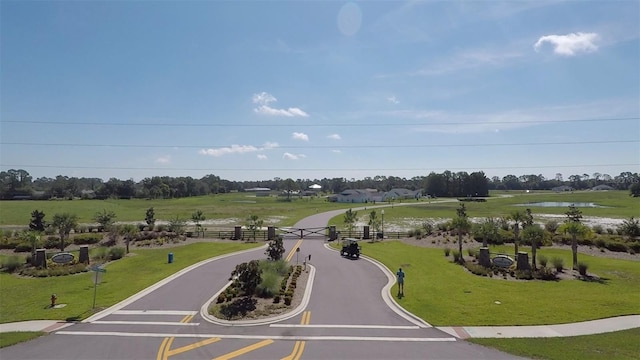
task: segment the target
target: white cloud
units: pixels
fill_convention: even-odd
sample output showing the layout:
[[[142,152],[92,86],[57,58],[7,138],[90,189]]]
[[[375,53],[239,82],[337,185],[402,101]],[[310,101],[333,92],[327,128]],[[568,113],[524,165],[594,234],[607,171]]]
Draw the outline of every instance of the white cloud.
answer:
[[[287,109],[276,109],[268,105],[273,102],[277,102],[277,99],[271,94],[264,92],[253,94],[252,99],[253,103],[258,105],[258,107],[254,108],[254,112],[261,114],[275,116],[298,117],[307,117],[309,116],[306,112],[299,108],[295,107],[291,107]]]
[[[334,153],[341,153],[341,150],[337,149],[330,150]]]
[[[283,154],[283,158],[289,160],[296,160],[307,157],[303,154],[293,154],[286,152]]]
[[[296,132],[295,131],[292,135],[292,139],[305,141],[309,141],[309,138],[307,134]]]
[[[332,135],[328,135],[327,138],[334,140],[341,140],[341,136],[338,134],[330,134]]]
[[[595,42],[598,38],[598,34],[594,33],[585,33],[579,32],[577,33],[572,33],[565,35],[548,35],[540,37],[534,45],[535,51],[540,51],[540,48],[547,42],[553,45],[555,54],[566,56],[573,56],[580,52],[588,53],[597,51],[598,48]]]
[[[163,164],[167,164],[171,162],[171,158],[168,154],[167,156],[162,156],[157,158],[155,161],[157,163]]]
[[[393,104],[399,104],[399,102],[395,96],[391,96],[386,98],[387,101]]]
[[[258,154],[257,157],[259,160],[266,160],[267,158],[267,156],[263,154]]]
[[[199,150],[198,154],[216,157],[231,154],[241,154],[254,152],[268,150],[278,147],[278,143],[267,142],[263,146],[259,148],[252,145],[240,145],[234,144],[228,147],[204,149]]]

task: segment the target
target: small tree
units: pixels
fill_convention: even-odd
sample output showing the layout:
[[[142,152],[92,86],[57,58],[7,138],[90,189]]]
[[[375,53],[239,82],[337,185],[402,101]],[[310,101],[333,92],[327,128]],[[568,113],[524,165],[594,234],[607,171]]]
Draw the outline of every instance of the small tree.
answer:
[[[531,242],[532,256],[532,269],[537,269],[536,255],[538,244],[543,240],[544,236],[544,231],[537,223],[532,225],[526,226],[523,230],[523,237]]]
[[[259,260],[252,260],[243,264],[238,264],[231,274],[231,278],[236,280],[239,284],[240,288],[243,292],[245,296],[251,296],[254,294],[257,287],[261,281],[261,275],[262,271],[259,265]]]
[[[256,234],[257,230],[261,228],[264,222],[264,221],[254,214],[254,215],[249,216],[247,220],[248,221],[247,226],[250,231],[252,231],[254,241],[256,241]]]
[[[581,225],[582,212],[578,209],[572,204],[569,208],[567,212],[565,212],[567,219],[563,228],[563,231],[571,235],[572,241],[572,246],[571,244],[572,251],[573,269],[577,270],[578,266],[577,253],[577,237],[581,235],[585,230],[583,226],[579,226]]]
[[[459,207],[456,211],[457,215],[452,221],[452,226],[456,229],[458,241],[460,258],[459,256],[459,263],[464,263],[464,258],[462,255],[462,238],[463,234],[468,232],[471,228],[471,224],[467,217],[466,208],[464,204],[465,203],[461,203]]]
[[[499,228],[497,223],[494,218],[488,217],[480,224],[475,228],[478,233],[482,238],[483,243],[483,247],[487,247],[488,239],[493,243],[500,238]]]
[[[627,237],[631,241],[636,237],[640,236],[640,222],[638,219],[634,219],[634,217],[630,217],[628,220],[624,220],[622,224],[618,228],[621,234]]]
[[[112,211],[108,211],[105,209],[102,210],[104,211],[95,213],[94,217],[93,218],[96,223],[100,224],[100,226],[104,229],[108,229],[115,221],[116,216],[114,212]]]
[[[31,214],[31,219],[29,225],[29,229],[33,231],[41,232],[45,231],[46,224],[44,219],[45,215],[45,213],[40,211],[36,209]]]
[[[154,209],[155,208],[151,207],[146,210],[145,219],[145,223],[149,226],[150,230],[153,230],[153,228],[155,225],[155,220],[156,222]]]
[[[369,219],[368,224],[376,233],[380,231],[381,221],[377,216],[377,212],[373,209],[369,214]],[[374,240],[375,242],[375,238],[374,236]]]
[[[23,231],[20,235],[20,239],[29,243],[31,246],[32,264],[34,263],[33,262],[37,247],[40,245],[41,241],[41,233],[37,231],[29,230],[31,231]]]
[[[183,234],[185,226],[186,226],[186,221],[182,219],[178,216],[176,214],[176,217],[170,220],[169,221],[168,228],[170,232],[173,232],[179,235]]]
[[[269,260],[273,261],[277,261],[282,259],[283,254],[285,253],[285,249],[283,245],[283,240],[281,236],[277,236],[276,238],[270,241],[267,248],[265,252]]]
[[[352,232],[355,225],[355,223],[357,219],[357,211],[352,211],[352,209],[348,209],[345,213],[343,221],[346,224],[349,234],[350,237]]]
[[[205,220],[205,216],[201,210],[196,210],[192,215],[192,220],[195,224],[196,228],[196,237],[200,237],[199,236],[201,232],[203,237],[204,237],[204,231],[202,231],[202,225],[199,223]]]
[[[136,226],[132,224],[124,224],[119,228],[119,233],[122,235],[125,242],[126,248],[126,252],[128,255],[129,251],[129,248],[130,242],[138,232]]]
[[[71,230],[78,226],[78,222],[77,215],[68,213],[64,213],[60,214],[55,214],[53,217],[52,226],[57,229],[60,237],[60,250],[64,252],[65,244],[65,240],[68,236]]]

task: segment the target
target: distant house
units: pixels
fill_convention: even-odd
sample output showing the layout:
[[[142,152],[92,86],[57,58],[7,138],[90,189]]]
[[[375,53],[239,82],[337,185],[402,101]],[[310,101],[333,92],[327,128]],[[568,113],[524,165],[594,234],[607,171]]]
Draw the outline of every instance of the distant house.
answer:
[[[383,201],[403,200],[408,199],[419,199],[422,195],[422,190],[412,190],[401,188],[396,188],[386,192],[383,196]]]
[[[614,188],[608,185],[598,185],[591,188],[591,190],[596,191],[604,191],[615,190]]]
[[[270,195],[271,191],[271,189],[270,188],[262,187],[254,187],[256,188],[251,188],[245,189],[245,192],[252,192],[254,193],[256,197],[266,197]]]
[[[422,194],[421,191],[414,191],[406,189],[398,188],[381,194],[374,189],[353,189],[345,190],[338,194],[334,194],[327,197],[327,201],[345,203],[358,203],[381,202],[399,200],[420,198]]]
[[[574,190],[572,187],[565,185],[561,185],[563,186],[560,186],[552,188],[552,191],[557,192],[573,191]]]

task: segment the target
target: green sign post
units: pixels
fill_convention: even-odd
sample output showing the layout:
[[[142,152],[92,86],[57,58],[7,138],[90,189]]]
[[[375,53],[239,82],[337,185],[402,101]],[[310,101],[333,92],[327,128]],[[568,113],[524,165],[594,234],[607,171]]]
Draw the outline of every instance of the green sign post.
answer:
[[[99,274],[101,273],[105,273],[107,269],[100,268],[98,264],[93,264],[95,265],[91,266],[90,271],[93,271],[95,275],[94,276],[93,280],[94,284],[94,289],[93,304],[92,309],[95,309],[96,300],[97,286],[98,282],[99,284]]]

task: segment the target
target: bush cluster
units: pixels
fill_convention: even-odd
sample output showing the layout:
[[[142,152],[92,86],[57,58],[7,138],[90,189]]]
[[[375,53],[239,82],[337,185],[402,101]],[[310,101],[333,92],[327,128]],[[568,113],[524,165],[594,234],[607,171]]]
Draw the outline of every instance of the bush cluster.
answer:
[[[244,316],[248,313],[256,309],[257,300],[251,297],[247,296],[234,300],[230,303],[221,305],[219,310],[222,315],[228,320],[232,319],[239,316]]]
[[[74,236],[73,240],[73,244],[78,245],[84,245],[95,244],[101,241],[103,237],[102,235],[98,234],[89,233],[87,234],[81,234]]]

